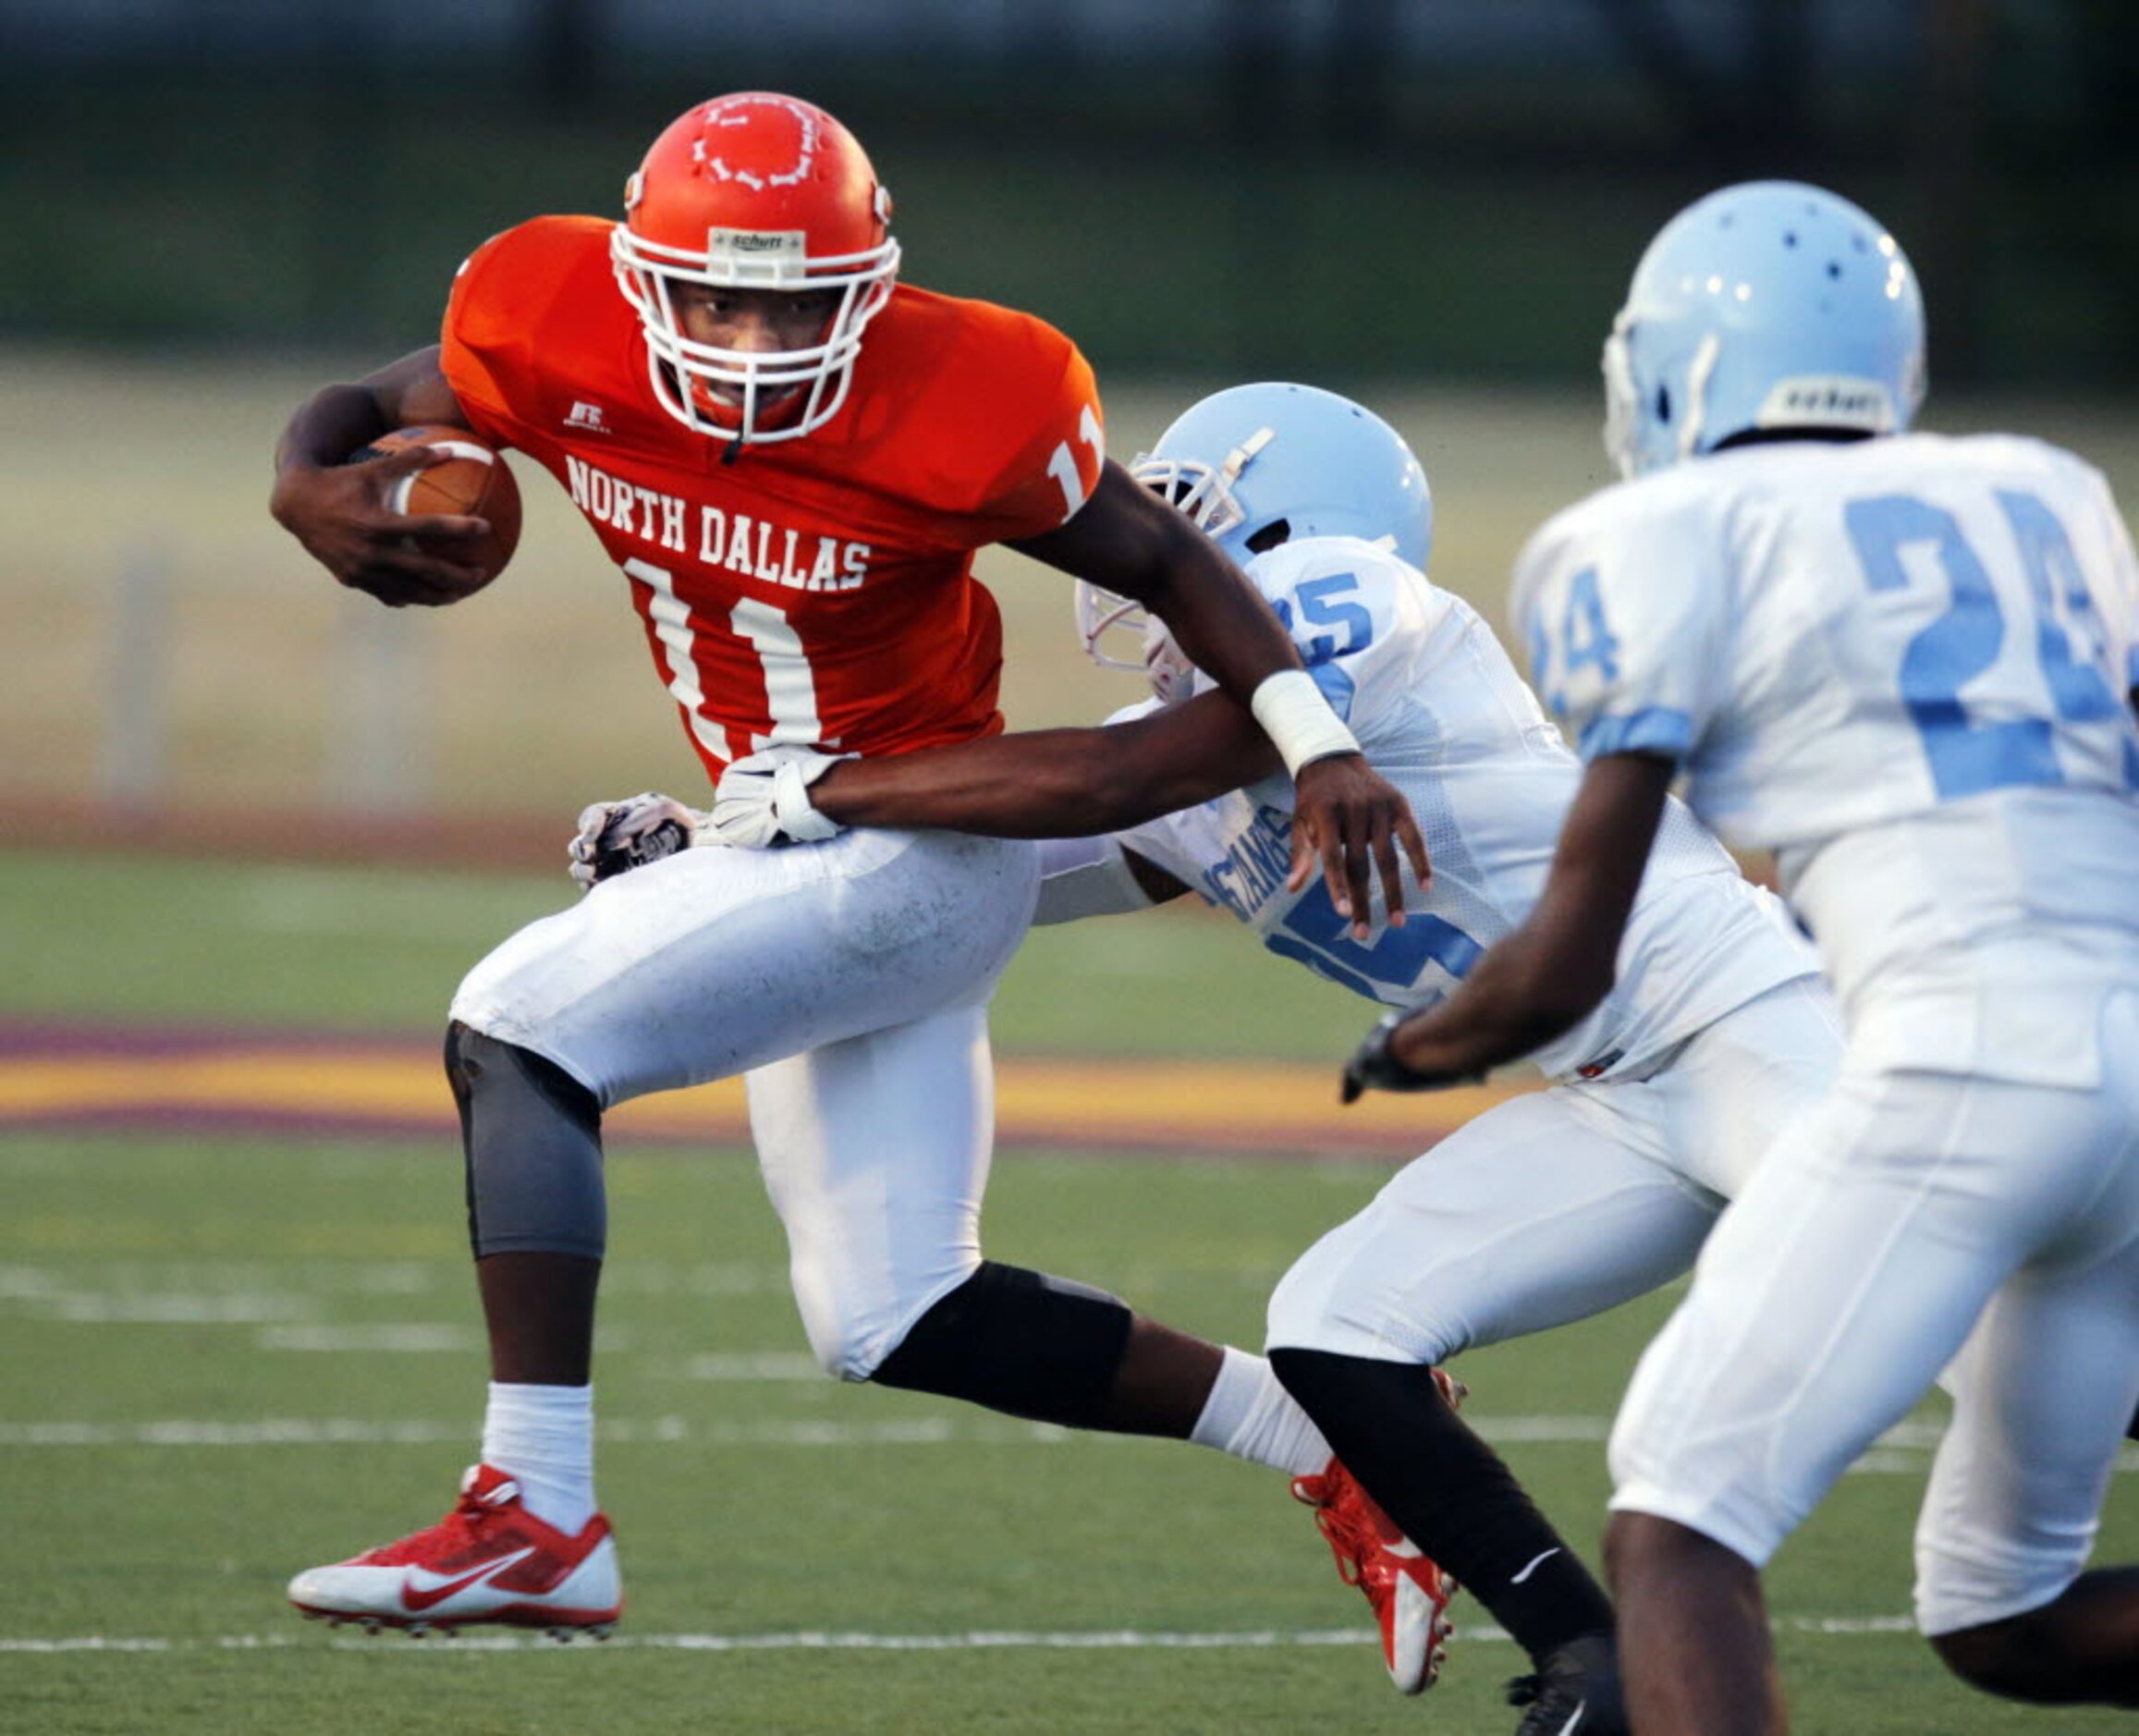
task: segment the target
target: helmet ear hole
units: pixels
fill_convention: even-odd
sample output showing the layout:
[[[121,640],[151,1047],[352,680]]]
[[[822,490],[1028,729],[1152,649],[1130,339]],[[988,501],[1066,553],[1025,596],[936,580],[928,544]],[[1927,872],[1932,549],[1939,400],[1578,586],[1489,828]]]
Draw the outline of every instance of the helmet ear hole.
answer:
[[[1671,403],[1668,386],[1660,383],[1656,389],[1656,417],[1660,423],[1668,425],[1671,419]]]
[[[1280,517],[1265,525],[1244,540],[1244,545],[1251,553],[1258,555],[1278,546],[1288,541],[1291,533],[1289,519]]]

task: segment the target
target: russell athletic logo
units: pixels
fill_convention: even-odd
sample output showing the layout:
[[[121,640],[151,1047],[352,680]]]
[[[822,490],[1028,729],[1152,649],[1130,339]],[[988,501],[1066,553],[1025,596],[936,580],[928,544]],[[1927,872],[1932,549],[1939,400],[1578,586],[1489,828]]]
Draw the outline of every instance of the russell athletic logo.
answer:
[[[594,403],[584,401],[575,401],[565,420],[565,427],[585,432],[609,432],[602,407]]]

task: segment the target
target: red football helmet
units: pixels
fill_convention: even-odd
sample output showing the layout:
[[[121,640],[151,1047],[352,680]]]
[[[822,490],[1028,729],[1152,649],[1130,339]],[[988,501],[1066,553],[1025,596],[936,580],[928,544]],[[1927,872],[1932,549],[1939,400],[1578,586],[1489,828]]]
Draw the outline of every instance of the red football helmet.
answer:
[[[612,254],[619,285],[644,326],[653,389],[665,409],[691,428],[718,437],[766,441],[800,437],[825,424],[843,404],[865,325],[890,298],[900,250],[886,229],[892,203],[857,140],[832,116],[807,102],[766,92],[719,97],[687,111],[658,137],[625,189],[626,219],[613,231]],[[804,348],[753,351],[699,343],[687,336],[672,290],[679,283],[782,292],[838,291],[837,304],[817,341]]]

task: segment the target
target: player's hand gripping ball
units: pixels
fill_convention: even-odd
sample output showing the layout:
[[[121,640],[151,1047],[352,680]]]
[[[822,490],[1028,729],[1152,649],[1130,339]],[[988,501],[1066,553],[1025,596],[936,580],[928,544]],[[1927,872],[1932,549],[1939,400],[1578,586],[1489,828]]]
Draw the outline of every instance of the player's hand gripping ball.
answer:
[[[522,507],[516,479],[501,454],[466,430],[442,425],[418,425],[383,434],[350,455],[348,463],[363,462],[416,446],[427,446],[448,455],[441,461],[395,479],[385,502],[389,510],[407,516],[456,515],[482,518],[489,524],[489,534],[472,543],[440,541],[425,549],[480,569],[483,578],[469,587],[468,595],[486,585],[501,572],[516,550],[521,529]]]

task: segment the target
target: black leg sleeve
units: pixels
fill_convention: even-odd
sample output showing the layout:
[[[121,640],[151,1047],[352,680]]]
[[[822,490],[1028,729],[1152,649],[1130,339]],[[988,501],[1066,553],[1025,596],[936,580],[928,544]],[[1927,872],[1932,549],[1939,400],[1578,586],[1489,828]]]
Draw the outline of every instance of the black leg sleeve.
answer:
[[[1268,1353],[1277,1375],[1326,1436],[1335,1454],[1407,1536],[1477,1598],[1536,1660],[1581,1635],[1611,1629],[1613,1618],[1607,1595],[1570,1547],[1537,1510],[1503,1461],[1443,1400],[1425,1367],[1297,1349],[1277,1349]]]

